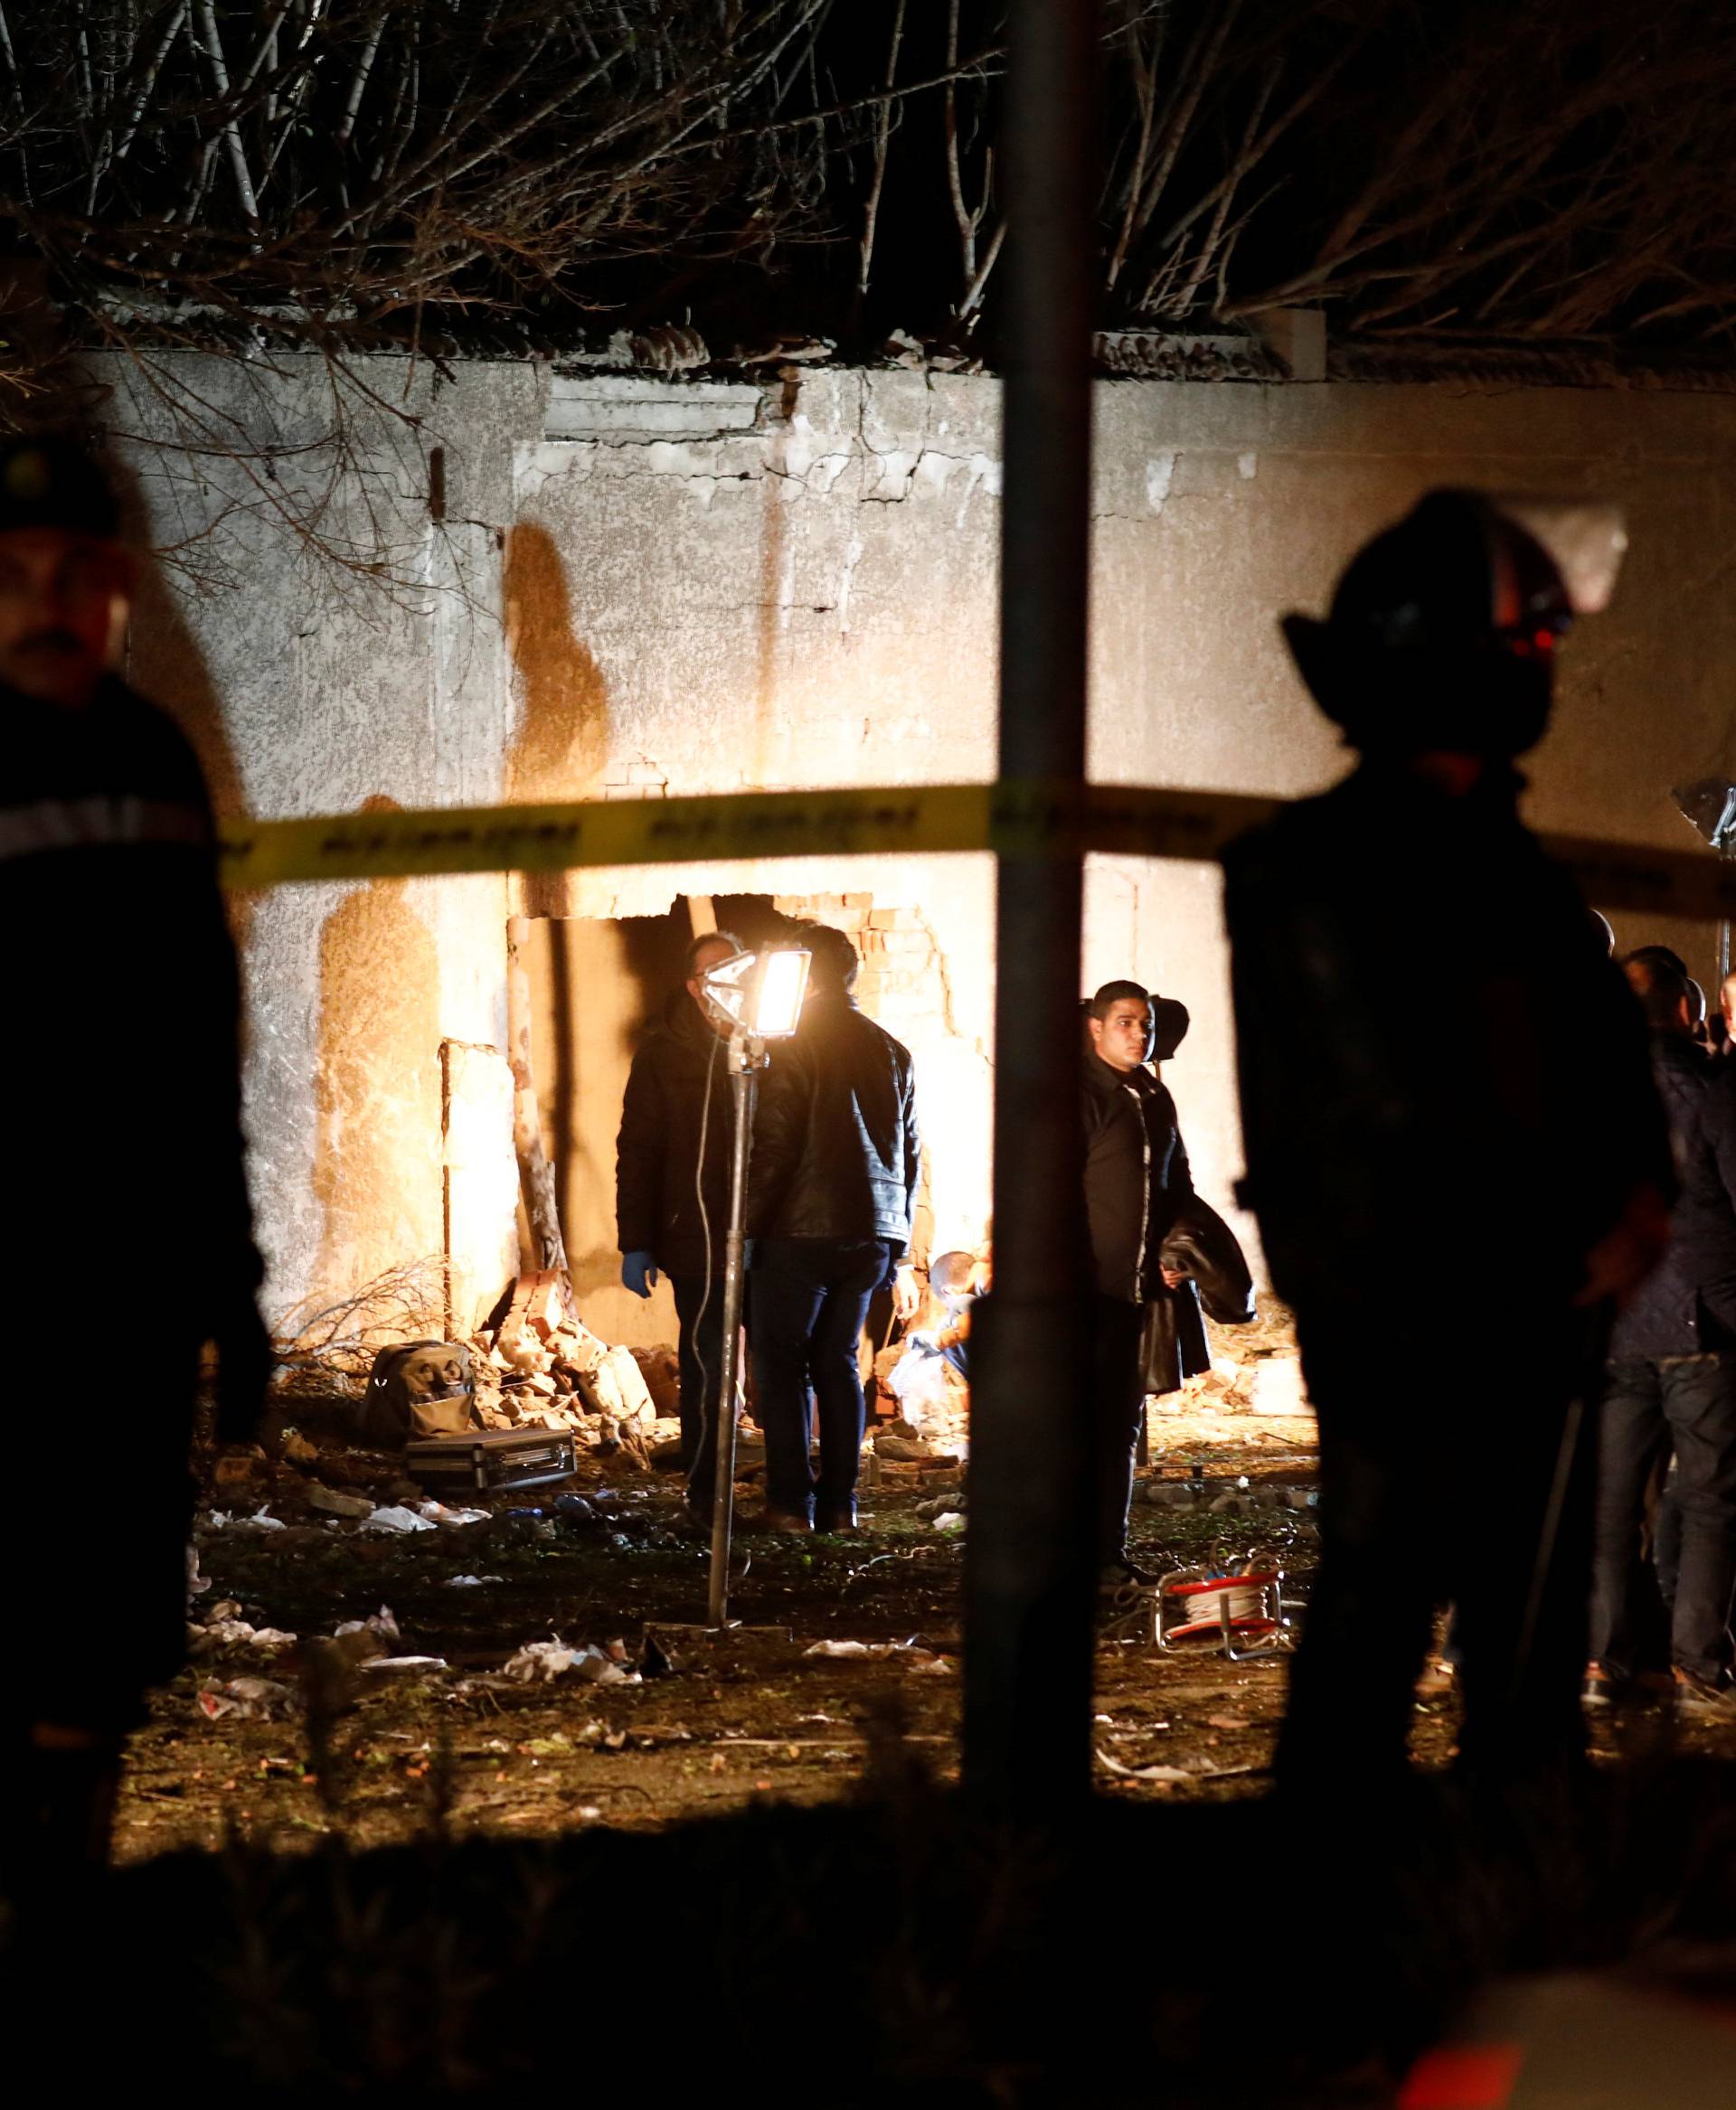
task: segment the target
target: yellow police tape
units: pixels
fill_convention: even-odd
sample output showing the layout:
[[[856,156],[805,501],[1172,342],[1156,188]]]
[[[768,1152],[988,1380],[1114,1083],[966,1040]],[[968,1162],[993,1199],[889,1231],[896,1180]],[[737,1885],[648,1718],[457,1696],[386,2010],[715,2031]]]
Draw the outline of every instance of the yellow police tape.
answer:
[[[663,799],[373,812],[282,820],[229,820],[219,831],[222,881],[235,890],[299,881],[809,857],[989,852],[1009,857],[1096,852],[1209,862],[1237,835],[1277,812],[1280,801],[1230,794],[1012,780],[1000,783],[741,793]],[[1545,843],[1597,905],[1696,919],[1736,915],[1736,869],[1708,853],[1672,852],[1574,837],[1549,837]]]

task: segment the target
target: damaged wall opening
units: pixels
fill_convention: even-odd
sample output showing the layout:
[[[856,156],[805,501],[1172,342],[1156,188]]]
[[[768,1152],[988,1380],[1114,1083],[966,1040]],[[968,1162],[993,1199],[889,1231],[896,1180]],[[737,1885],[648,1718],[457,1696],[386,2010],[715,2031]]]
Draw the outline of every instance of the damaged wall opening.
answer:
[[[899,1013],[915,994],[904,984],[937,979],[931,943],[904,969],[887,951],[892,934],[874,928],[873,897],[864,893],[807,895],[720,894],[677,899],[662,916],[530,918],[521,956],[529,984],[533,1065],[542,1145],[554,1173],[557,1202],[578,1307],[588,1327],[609,1342],[640,1349],[673,1343],[678,1335],[673,1296],[666,1280],[645,1301],[622,1286],[615,1217],[615,1146],[629,1068],[643,1036],[670,1003],[686,999],[682,984],[686,949],[693,937],[712,928],[730,931],[750,951],[787,935],[791,920],[815,919],[845,930],[863,962],[857,994],[864,1010],[895,1032],[910,1030]],[[915,1245],[926,1258],[931,1216],[926,1150]],[[521,1220],[524,1252],[533,1249]],[[723,1226],[716,1226],[721,1262]]]
[[[768,896],[719,896],[676,900],[663,916],[532,918],[522,956],[530,988],[533,1061],[542,1144],[554,1173],[557,1202],[577,1302],[586,1324],[606,1340],[635,1348],[673,1343],[678,1333],[673,1297],[666,1279],[644,1301],[622,1286],[615,1218],[615,1146],[628,1071],[640,1040],[670,1003],[686,999],[683,986],[685,953],[693,937],[710,928],[730,928],[751,949],[777,933],[785,922]]]

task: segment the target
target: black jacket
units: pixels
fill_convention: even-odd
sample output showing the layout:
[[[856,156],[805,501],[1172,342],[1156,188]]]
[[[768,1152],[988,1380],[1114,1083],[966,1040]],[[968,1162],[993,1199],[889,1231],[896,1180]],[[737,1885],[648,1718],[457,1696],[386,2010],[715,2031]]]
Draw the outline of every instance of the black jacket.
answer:
[[[760,1087],[749,1194],[748,1228],[753,1237],[889,1241],[900,1254],[908,1248],[920,1169],[920,1146],[910,1053],[841,993],[821,991],[809,997],[797,1034],[775,1050],[773,1065]]]
[[[1518,777],[1500,770],[1467,796],[1453,798],[1411,770],[1366,761],[1330,792],[1293,805],[1227,851],[1225,910],[1231,945],[1248,1203],[1258,1214],[1274,1288],[1303,1315],[1351,1321],[1456,1305],[1467,1323],[1447,1338],[1472,1342],[1497,1314],[1512,1325],[1567,1310],[1583,1278],[1583,1260],[1643,1181],[1671,1191],[1667,1143],[1649,1069],[1643,1017],[1571,882],[1517,818]]]
[[[0,691],[6,760],[0,773],[0,903],[14,1013],[0,1049],[0,1105],[6,1112],[0,1255],[18,1323],[34,1325],[65,1300],[73,1270],[93,1267],[112,1284],[130,1323],[147,1314],[162,1362],[173,1366],[182,1344],[214,1337],[258,1286],[262,1269],[252,1238],[240,1113],[239,984],[235,954],[216,877],[212,816],[201,768],[186,739],[165,714],[112,679],[87,709],[72,711]]]
[[[1149,1302],[1163,1290],[1158,1263],[1159,1248],[1194,1188],[1173,1097],[1146,1068],[1121,1073],[1090,1050],[1083,1061],[1082,1116],[1085,1146],[1085,1198],[1096,1286],[1101,1295],[1136,1303]]]
[[[627,1084],[617,1147],[617,1224],[621,1252],[648,1251],[669,1275],[703,1276],[723,1272],[729,1217],[732,1111],[727,1051],[684,987],[675,993],[635,1053]],[[700,1195],[710,1227],[709,1256]],[[700,1172],[702,1129],[705,1161]]]
[[[1609,1351],[1612,1358],[1662,1358],[1736,1349],[1736,1077],[1727,1066],[1711,1061],[1684,1035],[1659,1034],[1653,1037],[1653,1070],[1669,1127],[1678,1187],[1666,1256],[1615,1323]]]
[[[1119,1072],[1090,1050],[1083,1058],[1082,1114],[1085,1145],[1085,1200],[1095,1283],[1099,1295],[1147,1306],[1142,1349],[1145,1390],[1162,1393],[1176,1390],[1184,1379],[1209,1368],[1211,1359],[1196,1288],[1191,1279],[1173,1292],[1162,1282],[1160,1248],[1193,1194],[1191,1173],[1172,1095],[1148,1069]]]
[[[94,1442],[124,1453],[127,1495],[76,1546],[49,1502],[22,1502],[0,1542],[0,1589],[10,1602],[47,1597],[57,1616],[24,1636],[9,1668],[15,1705],[43,1719],[127,1721],[144,1685],[170,1678],[184,1660],[186,1605],[184,1551],[192,1519],[187,1460],[197,1348],[209,1338],[230,1343],[248,1326],[261,1270],[252,1237],[241,1125],[237,962],[219,889],[207,791],[193,749],[167,717],[112,680],[85,710],[63,710],[0,690],[0,902],[12,1010],[1,1044],[0,1255],[12,1337],[84,1331],[99,1307],[139,1348],[126,1382],[94,1387],[83,1413]],[[112,1617],[102,1649],[71,1665],[60,1634]],[[40,1448],[51,1455],[65,1432],[44,1421]]]

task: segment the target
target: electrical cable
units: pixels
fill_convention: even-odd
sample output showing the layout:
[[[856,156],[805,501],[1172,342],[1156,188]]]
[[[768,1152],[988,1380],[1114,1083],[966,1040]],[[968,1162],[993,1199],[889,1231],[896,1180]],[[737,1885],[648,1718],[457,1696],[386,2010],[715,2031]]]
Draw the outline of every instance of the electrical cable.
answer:
[[[693,1352],[701,1379],[701,1414],[703,1422],[710,1390],[709,1373],[701,1345],[703,1323],[710,1304],[713,1281],[712,1256],[713,1243],[704,1190],[704,1170],[716,1061],[724,1041],[707,1020],[707,1029],[712,1034],[712,1045],[708,1060],[694,1182],[694,1189],[701,1221],[705,1259],[705,1287],[693,1324]],[[713,1440],[721,1437],[722,1400]]]

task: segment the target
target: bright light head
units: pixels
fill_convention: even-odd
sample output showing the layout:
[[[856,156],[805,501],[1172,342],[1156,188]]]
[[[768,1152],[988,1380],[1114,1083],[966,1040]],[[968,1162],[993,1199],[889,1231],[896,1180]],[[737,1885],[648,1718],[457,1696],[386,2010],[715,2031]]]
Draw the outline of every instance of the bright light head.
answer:
[[[794,1034],[800,1017],[808,978],[810,955],[803,948],[778,947],[755,953],[741,952],[720,963],[701,977],[704,999],[715,1016],[732,1030],[756,1039],[782,1039]]]
[[[1602,613],[1609,602],[1628,542],[1621,505],[1610,502],[1496,493],[1489,495],[1492,505],[1541,545],[1557,569],[1574,616]]]

